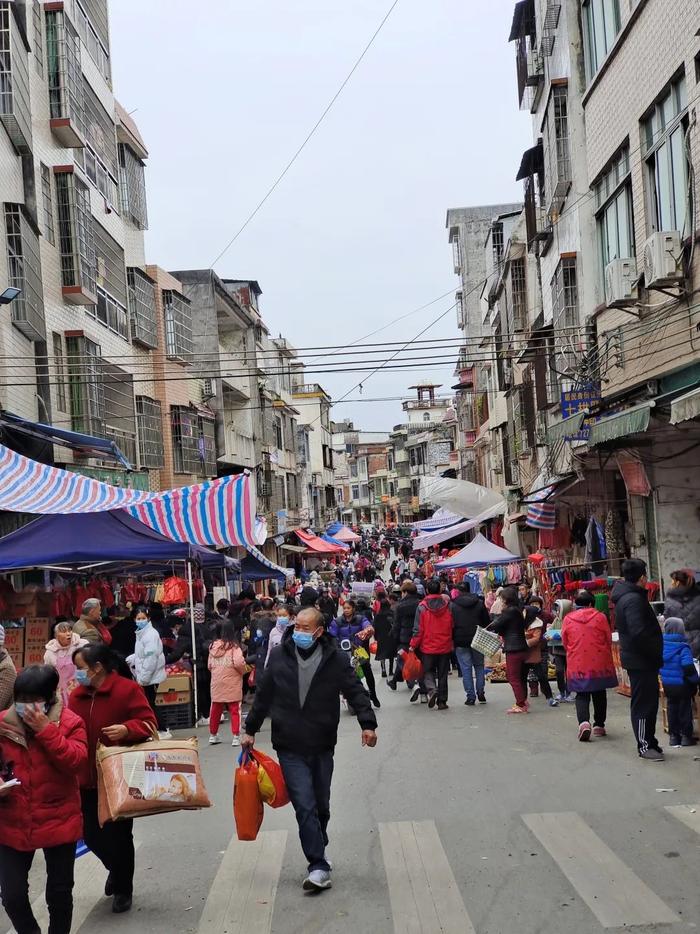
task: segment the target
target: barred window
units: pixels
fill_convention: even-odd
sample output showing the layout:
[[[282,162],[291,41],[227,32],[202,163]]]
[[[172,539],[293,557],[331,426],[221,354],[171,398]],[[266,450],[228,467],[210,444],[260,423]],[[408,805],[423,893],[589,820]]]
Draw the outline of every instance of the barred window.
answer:
[[[217,469],[216,456],[215,429],[215,423],[214,419],[205,417],[200,415],[197,420],[198,434],[197,440],[199,457],[199,473],[205,477],[210,478],[216,476]]]
[[[116,207],[117,180],[119,176],[119,164],[116,137],[116,128],[114,122],[102,105],[87,80],[83,76],[86,128],[86,147],[84,155],[84,168],[87,176],[112,206]]]
[[[156,315],[155,288],[153,281],[138,267],[127,267],[128,303],[132,341],[139,343],[149,348],[156,348],[158,344]]]
[[[107,83],[111,83],[111,73],[108,34],[108,15],[105,1],[83,0],[82,5],[80,0],[75,0],[74,11],[76,26],[85,47]]]
[[[66,337],[66,345],[69,362],[70,413],[73,430],[94,435],[103,436],[105,428],[105,399],[102,374],[101,346],[81,335],[80,337]]]
[[[145,396],[136,396],[136,409],[140,466],[151,469],[164,467],[164,453],[161,402]]]
[[[172,290],[163,290],[164,321],[165,325],[166,353],[169,358],[185,362],[189,361],[192,353],[192,324],[190,304],[185,297]]]
[[[148,225],[144,164],[126,144],[119,144],[120,186],[121,209],[125,217],[132,221],[137,228],[143,230],[147,229]]]
[[[11,303],[11,321],[29,340],[39,341],[45,339],[45,318],[39,240],[27,218],[23,205],[5,203],[5,227],[7,239],[8,285],[20,289],[22,293]]]
[[[126,307],[127,303],[127,287],[126,270],[124,264],[124,253],[121,247],[101,225],[94,221],[94,229],[96,256],[96,270],[97,304],[85,310],[107,327],[125,339],[129,337],[128,319]]]
[[[196,412],[184,406],[171,406],[171,427],[174,463],[174,469],[176,473],[197,474],[200,466],[197,417]]]
[[[64,287],[81,287],[92,294],[96,294],[96,265],[94,229],[87,186],[76,177],[74,173],[60,173],[55,175],[57,199],[59,234],[59,247],[61,255],[62,283]]]
[[[51,244],[55,246],[55,231],[54,222],[53,199],[51,181],[51,174],[49,168],[41,162],[40,169],[44,221],[43,229],[44,235]]]
[[[562,258],[551,281],[553,313],[553,322],[555,330],[574,328],[578,326],[579,321],[577,278],[576,257]]]
[[[52,332],[52,344],[54,367],[54,375],[56,387],[56,407],[61,412],[67,412],[66,381],[65,359],[63,347],[63,339],[61,333]]]
[[[34,35],[33,48],[36,72],[42,77],[44,73],[43,40],[42,13],[41,5],[38,0],[33,0],[32,14]]]
[[[525,259],[522,257],[512,261],[510,269],[511,283],[511,299],[513,320],[512,321],[513,331],[519,331],[525,329],[527,322],[527,307],[526,274]]]
[[[46,11],[46,28],[47,64],[50,111],[51,119],[69,119],[74,122],[78,132],[83,138],[86,134],[84,88],[81,65],[79,36],[63,11]]]

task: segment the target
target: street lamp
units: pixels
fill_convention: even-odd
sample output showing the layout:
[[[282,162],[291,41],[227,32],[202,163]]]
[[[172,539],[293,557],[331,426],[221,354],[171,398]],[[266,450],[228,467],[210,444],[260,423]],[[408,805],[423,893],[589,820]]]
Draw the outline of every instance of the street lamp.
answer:
[[[0,294],[0,304],[4,305],[9,304],[21,294],[22,290],[18,288],[8,287]]]

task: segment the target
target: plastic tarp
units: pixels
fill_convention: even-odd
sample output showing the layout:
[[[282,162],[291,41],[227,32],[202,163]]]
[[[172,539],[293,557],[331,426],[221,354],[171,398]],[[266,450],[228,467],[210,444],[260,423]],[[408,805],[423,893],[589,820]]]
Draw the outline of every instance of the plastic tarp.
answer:
[[[415,537],[412,542],[413,551],[421,550],[444,542],[480,525],[483,520],[480,518],[475,518],[462,521],[445,528],[430,532],[426,532]]]
[[[87,454],[97,455],[102,458],[107,457],[115,460],[127,470],[131,470],[131,464],[114,441],[109,440],[37,422],[33,422],[3,410],[0,414],[0,423],[5,425],[11,429],[33,438],[50,442]]]
[[[206,568],[235,568],[237,563],[224,555],[200,546],[175,541],[160,534],[119,509],[118,511],[68,515],[48,515],[36,519],[20,529],[0,539],[0,571],[6,571],[24,568],[47,567],[62,567],[89,570],[99,574],[101,564],[166,562],[193,559]]]
[[[468,567],[481,567],[507,563],[520,560],[520,556],[514,554],[487,540],[481,533],[477,533],[473,540],[456,554],[444,561],[439,562],[434,566],[439,570],[444,570]]]
[[[347,550],[339,543],[334,545],[327,542],[321,538],[306,530],[297,529],[295,533],[303,544],[306,546],[307,552],[319,554],[336,554],[343,553]]]
[[[700,388],[696,388],[688,393],[674,400],[671,405],[671,414],[670,423],[674,425],[687,420],[700,417]]]
[[[269,580],[276,580],[282,583],[286,580],[286,575],[283,569],[276,571],[262,563],[255,556],[248,555],[240,561],[240,572],[242,579],[250,581]]]
[[[448,510],[441,507],[429,519],[421,520],[412,523],[412,528],[423,532],[434,531],[459,522],[463,521],[464,515],[458,515]]]
[[[451,479],[440,477],[421,477],[421,499],[445,508],[462,517],[483,521],[506,512],[506,500],[500,493],[469,481]]]
[[[344,543],[337,539],[325,533],[321,533],[319,537],[324,541],[332,545],[340,546],[344,551],[349,551],[349,544]]]
[[[338,541],[346,543],[353,543],[361,540],[361,537],[345,525],[339,523],[335,523],[327,527],[326,534],[334,538]]]

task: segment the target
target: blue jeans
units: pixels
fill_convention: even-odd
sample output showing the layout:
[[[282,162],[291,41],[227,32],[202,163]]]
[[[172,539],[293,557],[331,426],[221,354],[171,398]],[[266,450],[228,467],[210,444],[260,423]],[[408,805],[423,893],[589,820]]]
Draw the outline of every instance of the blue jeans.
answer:
[[[312,755],[301,755],[293,752],[278,750],[278,756],[291,802],[295,811],[302,849],[307,859],[309,872],[318,869],[329,871],[331,867],[325,858],[325,848],[328,843],[327,828],[330,816],[330,793],[334,762],[332,750]]]
[[[459,663],[467,699],[472,700],[476,700],[476,694],[483,694],[485,689],[484,657],[483,654],[469,647],[456,647],[456,652]],[[472,668],[476,674],[476,692],[475,694],[474,680]]]

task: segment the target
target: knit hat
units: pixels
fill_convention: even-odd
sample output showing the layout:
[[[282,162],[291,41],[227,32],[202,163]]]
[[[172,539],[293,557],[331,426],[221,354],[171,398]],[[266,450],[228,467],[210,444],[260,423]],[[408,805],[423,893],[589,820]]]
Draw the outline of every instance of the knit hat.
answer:
[[[0,646],[3,646],[5,642],[5,631],[4,627],[0,624]]]

